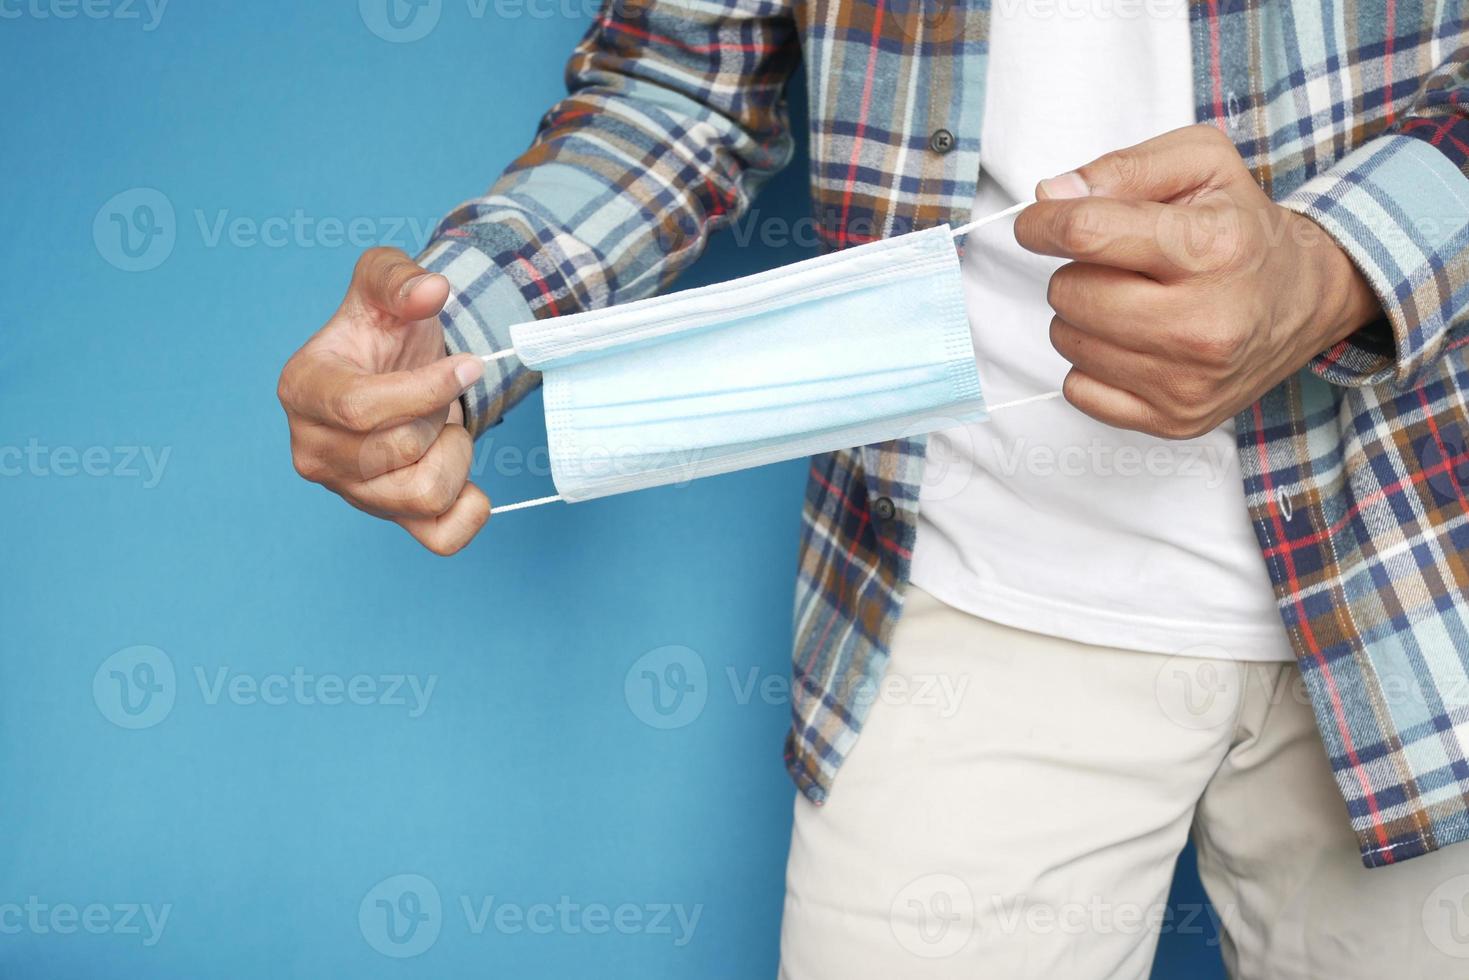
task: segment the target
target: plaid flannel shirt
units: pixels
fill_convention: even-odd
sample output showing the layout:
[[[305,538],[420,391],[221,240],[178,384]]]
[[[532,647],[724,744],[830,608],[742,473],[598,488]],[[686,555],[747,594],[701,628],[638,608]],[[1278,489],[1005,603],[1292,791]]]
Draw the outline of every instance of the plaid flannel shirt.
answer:
[[[1237,417],[1238,446],[1250,516],[1367,866],[1397,862],[1469,837],[1469,426],[1465,345],[1469,333],[1469,32],[1460,0],[1194,0],[1190,9],[1197,119],[1226,132],[1269,195],[1321,224],[1351,256],[1379,296],[1386,318],[1330,350]],[[811,175],[819,235],[830,249],[968,217],[979,172],[990,0],[609,0],[566,66],[569,95],[547,112],[533,144],[486,193],[448,215],[422,259],[455,286],[443,319],[450,350],[483,353],[508,346],[508,324],[641,298],[665,288],[699,253],[709,234],[744,213],[759,186],[793,155],[784,90],[799,57],[808,65]],[[812,458],[798,570],[789,769],[801,791],[819,804],[854,743],[883,668],[908,574],[926,442],[914,438]],[[539,381],[512,359],[498,361],[465,401],[470,428],[477,436]]]

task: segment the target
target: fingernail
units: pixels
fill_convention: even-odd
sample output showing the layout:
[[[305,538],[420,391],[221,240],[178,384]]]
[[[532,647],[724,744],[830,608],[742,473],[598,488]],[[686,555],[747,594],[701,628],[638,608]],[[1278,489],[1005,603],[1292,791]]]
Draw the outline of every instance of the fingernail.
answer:
[[[406,298],[410,295],[417,285],[431,277],[433,273],[425,273],[414,277],[404,283],[400,291],[400,298]]]
[[[1090,189],[1079,173],[1072,171],[1040,181],[1040,190],[1045,199],[1068,199],[1089,196]]]
[[[467,389],[481,378],[484,372],[484,363],[478,359],[465,359],[455,367],[454,371],[456,379],[463,389]]]

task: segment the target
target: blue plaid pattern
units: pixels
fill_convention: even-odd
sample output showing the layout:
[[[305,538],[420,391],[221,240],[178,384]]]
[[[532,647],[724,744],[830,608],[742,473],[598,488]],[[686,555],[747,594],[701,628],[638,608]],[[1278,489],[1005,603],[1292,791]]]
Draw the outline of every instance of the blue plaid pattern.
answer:
[[[1469,837],[1469,420],[1465,405],[1469,307],[1469,31],[1460,2],[1317,0],[1193,0],[1191,15],[1197,119],[1227,133],[1265,190],[1326,228],[1356,262],[1381,299],[1385,319],[1330,350],[1236,419],[1249,510],[1366,865],[1394,863]],[[988,0],[612,0],[593,24],[566,67],[570,94],[547,113],[535,142],[485,194],[448,215],[422,259],[456,287],[442,319],[451,350],[485,353],[508,346],[508,324],[641,298],[665,288],[700,252],[707,236],[742,214],[763,181],[790,160],[793,141],[782,93],[799,57],[808,65],[812,180],[819,236],[832,249],[968,217],[978,177],[989,14]],[[908,574],[926,442],[914,439],[820,455],[811,461],[795,604],[794,693],[786,762],[800,789],[819,804],[856,739],[882,673]],[[466,397],[467,420],[477,436],[536,384],[536,376],[508,358]],[[939,128],[955,137],[947,153],[929,145]]]

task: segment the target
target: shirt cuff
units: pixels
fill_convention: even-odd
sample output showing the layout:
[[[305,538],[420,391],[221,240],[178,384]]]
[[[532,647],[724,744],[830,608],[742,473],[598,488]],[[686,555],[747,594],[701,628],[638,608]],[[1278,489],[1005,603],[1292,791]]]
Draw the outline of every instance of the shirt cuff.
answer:
[[[449,354],[468,353],[487,355],[510,347],[509,326],[536,319],[516,284],[489,256],[466,240],[440,238],[430,243],[418,260],[425,270],[443,275],[451,285],[450,295],[439,318],[444,330],[446,348]],[[513,356],[487,363],[484,377],[461,396],[466,427],[474,438],[501,421],[506,410],[539,382],[539,375],[524,368]]]
[[[1278,202],[1322,227],[1351,258],[1377,296],[1385,313],[1385,319],[1363,329],[1314,358],[1310,369],[1337,385],[1362,386],[1389,382],[1408,388],[1421,370],[1438,356],[1453,320],[1462,315],[1464,277],[1469,258],[1469,181],[1445,155],[1421,139],[1389,134],[1367,142]]]

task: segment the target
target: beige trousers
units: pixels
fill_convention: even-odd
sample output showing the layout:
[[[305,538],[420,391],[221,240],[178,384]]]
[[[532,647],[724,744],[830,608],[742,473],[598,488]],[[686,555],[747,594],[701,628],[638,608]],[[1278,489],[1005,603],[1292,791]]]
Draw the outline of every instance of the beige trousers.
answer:
[[[825,806],[797,798],[782,934],[782,980],[921,980],[925,978],[1081,980],[1148,977],[1158,935],[1165,930],[1204,937],[1210,914],[1219,925],[1229,975],[1246,980],[1456,980],[1469,977],[1469,844],[1370,872],[1363,867],[1295,665],[1174,657],[1096,647],[1015,630],[959,612],[911,586],[895,636],[888,677]],[[1165,909],[1175,861],[1191,832],[1198,851],[1201,876],[1214,909]]]

